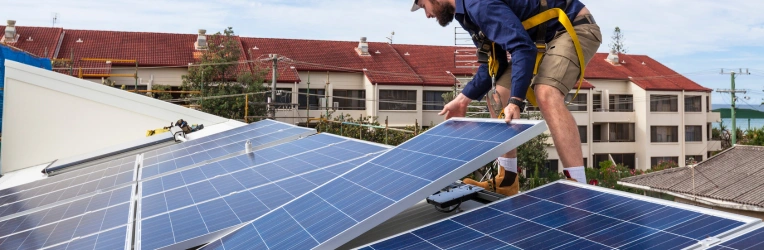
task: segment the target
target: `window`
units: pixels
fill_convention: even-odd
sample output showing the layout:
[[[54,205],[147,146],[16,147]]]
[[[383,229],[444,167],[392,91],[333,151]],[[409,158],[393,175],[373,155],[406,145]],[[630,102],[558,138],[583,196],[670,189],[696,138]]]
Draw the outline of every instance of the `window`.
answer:
[[[607,125],[608,124],[594,124],[593,127],[593,142],[603,142],[607,141],[607,134],[603,134],[603,126],[605,126],[605,130]]]
[[[706,112],[712,112],[711,109],[710,100],[710,96],[706,96]]]
[[[678,126],[651,126],[651,142],[655,143],[670,142],[678,142]]]
[[[602,111],[602,98],[601,94],[593,94],[593,109],[595,112],[599,112]]]
[[[702,126],[686,126],[685,135],[685,141],[688,142],[700,142],[703,140],[702,137]]]
[[[632,112],[634,111],[633,106],[633,95],[612,95],[609,101],[609,112]]]
[[[571,103],[570,104],[566,106],[568,107],[569,111],[587,111],[587,94],[583,93],[579,93],[576,97],[577,98],[573,99],[575,93],[569,93],[566,98],[566,103],[567,105],[569,101]]]
[[[686,96],[685,99],[685,112],[702,112],[702,97],[700,96]]]
[[[701,155],[687,155],[685,160],[686,164],[690,165],[692,164],[696,164],[703,161],[703,156]]]
[[[338,103],[339,107],[337,108],[340,110],[365,110],[365,101],[366,95],[365,90],[333,90],[333,101]]]
[[[586,169],[588,166],[588,160],[587,158],[583,158],[583,165]]]
[[[423,91],[423,110],[438,110],[438,111],[442,110],[445,104],[445,102],[443,98],[443,94],[449,93],[449,91]]]
[[[635,170],[636,154],[595,154],[594,157],[595,162],[593,162],[593,167],[597,169],[600,168],[599,164],[604,161],[607,161],[612,157],[616,164],[622,164],[628,168]]]
[[[669,162],[678,163],[678,161],[679,157],[652,157],[651,160],[651,165],[652,167],[657,166],[664,162]]]
[[[416,110],[416,90],[379,90],[379,110]]]
[[[610,130],[609,141],[612,142],[635,142],[635,124],[631,123],[609,123]]]
[[[277,88],[276,98],[274,102],[277,103],[276,109],[291,109],[292,105],[288,105],[292,103],[292,89],[290,88]]]
[[[308,93],[308,89],[299,89],[299,95],[298,99],[299,109],[307,109],[309,103],[311,109],[315,110],[320,108],[321,106],[319,102],[319,99],[324,97],[325,93],[325,89],[310,89],[310,93]]]
[[[651,108],[651,112],[678,112],[677,101],[677,96],[673,95],[651,95],[651,99],[650,104]]]
[[[578,129],[580,137],[581,143],[587,143],[587,126],[578,126]]]
[[[539,174],[542,176],[547,176],[550,174],[558,173],[559,171],[559,160],[555,159],[551,159],[546,161],[543,168],[539,170]]]

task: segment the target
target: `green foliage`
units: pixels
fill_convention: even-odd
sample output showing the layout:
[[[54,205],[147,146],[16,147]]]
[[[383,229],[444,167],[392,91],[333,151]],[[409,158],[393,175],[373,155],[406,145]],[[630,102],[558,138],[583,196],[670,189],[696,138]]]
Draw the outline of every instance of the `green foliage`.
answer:
[[[208,48],[201,53],[200,66],[190,68],[189,73],[183,76],[182,90],[201,91],[202,95],[183,95],[187,97],[198,98],[190,104],[198,104],[204,112],[232,119],[244,119],[245,103],[244,93],[255,93],[268,90],[262,83],[266,71],[255,69],[256,73],[249,72],[245,64],[240,64],[240,59],[244,57],[235,38],[233,29],[229,27],[221,33],[217,33],[208,37]],[[249,95],[249,116],[264,116],[266,112],[265,105],[254,105],[258,103],[265,103],[266,95],[261,93]],[[231,97],[221,97],[229,95]]]
[[[316,128],[318,132],[325,133],[329,133],[359,139],[367,141],[396,146],[412,138],[416,135],[414,132],[419,133],[426,131],[413,126],[408,126],[402,129],[413,132],[409,133],[404,132],[384,129],[384,125],[379,123],[375,117],[367,116],[361,116],[354,118],[349,115],[341,115],[332,117],[330,113],[330,119],[335,122],[319,122]],[[353,125],[351,124],[361,124],[366,126]],[[347,124],[340,124],[344,122]]]
[[[741,144],[747,145],[760,146],[764,146],[764,127],[760,128],[754,128],[747,130],[744,137],[741,141]]]
[[[168,100],[173,99],[173,98],[172,94],[168,93],[152,93],[153,97],[162,100]],[[152,90],[168,91],[172,89],[171,88],[169,85],[165,85],[156,84],[152,85]]]
[[[611,49],[611,50],[615,50],[618,53],[627,53],[628,51],[624,44],[625,39],[620,27],[615,27],[614,32],[611,38],[612,38],[612,43],[608,44]]]

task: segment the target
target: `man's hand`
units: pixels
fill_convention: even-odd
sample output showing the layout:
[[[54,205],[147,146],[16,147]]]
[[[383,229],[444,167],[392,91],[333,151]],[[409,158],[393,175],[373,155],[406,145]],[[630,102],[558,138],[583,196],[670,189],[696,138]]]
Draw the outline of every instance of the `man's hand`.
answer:
[[[460,93],[456,98],[444,106],[444,108],[438,115],[442,116],[445,115],[445,121],[453,117],[465,117],[469,104],[472,100]]]
[[[504,109],[505,121],[508,125],[513,119],[520,119],[520,109],[517,105],[513,104],[508,104]]]

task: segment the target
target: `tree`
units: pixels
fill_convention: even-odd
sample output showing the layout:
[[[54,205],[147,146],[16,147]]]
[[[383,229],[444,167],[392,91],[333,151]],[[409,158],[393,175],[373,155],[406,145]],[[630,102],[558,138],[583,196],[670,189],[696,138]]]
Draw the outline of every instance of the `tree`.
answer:
[[[612,43],[608,44],[610,48],[618,53],[627,53],[628,51],[624,44],[624,36],[620,28],[621,27],[616,26],[612,37]]]
[[[201,91],[201,95],[190,94],[183,96],[193,98],[192,104],[200,105],[202,111],[215,115],[232,119],[243,119],[245,115],[245,93],[258,93],[249,95],[249,112],[248,116],[265,116],[266,106],[256,104],[265,102],[266,95],[260,92],[267,91],[267,87],[262,84],[266,70],[254,69],[254,73],[239,59],[244,56],[235,37],[233,29],[229,27],[221,33],[219,32],[208,37],[208,47],[201,52],[199,66],[190,68],[189,73],[183,76],[182,90]]]

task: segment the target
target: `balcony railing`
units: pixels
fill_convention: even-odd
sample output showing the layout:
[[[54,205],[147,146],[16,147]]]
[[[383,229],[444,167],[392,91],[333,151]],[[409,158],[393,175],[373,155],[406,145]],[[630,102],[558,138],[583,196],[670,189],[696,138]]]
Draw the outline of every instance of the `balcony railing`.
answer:
[[[593,142],[596,143],[617,143],[632,142],[636,142],[635,139],[604,139],[606,140],[598,139],[594,139]]]
[[[594,112],[634,112],[634,110],[633,108],[623,109],[610,109],[596,108],[595,107]]]

